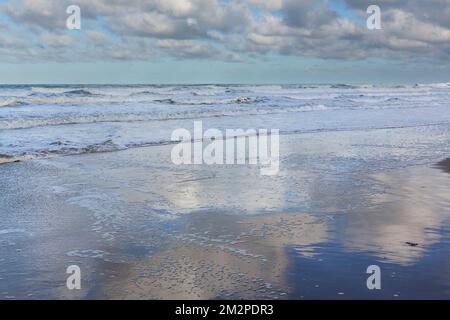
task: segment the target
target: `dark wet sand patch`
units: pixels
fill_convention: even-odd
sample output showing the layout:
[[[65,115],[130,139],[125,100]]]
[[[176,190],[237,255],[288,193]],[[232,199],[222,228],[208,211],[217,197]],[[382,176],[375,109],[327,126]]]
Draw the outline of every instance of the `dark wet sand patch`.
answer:
[[[436,164],[435,167],[440,169],[444,171],[445,172],[450,173],[450,158],[448,158]]]

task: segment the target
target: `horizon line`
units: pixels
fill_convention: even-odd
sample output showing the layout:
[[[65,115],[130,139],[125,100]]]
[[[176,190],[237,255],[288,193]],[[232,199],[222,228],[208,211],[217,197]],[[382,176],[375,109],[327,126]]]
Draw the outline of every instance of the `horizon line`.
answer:
[[[389,83],[373,82],[375,83],[337,82],[312,83],[304,82],[284,82],[286,83],[278,82],[262,82],[258,83],[246,82],[239,83],[215,82],[209,82],[173,83],[169,82],[155,83],[108,83],[104,82],[92,83],[83,83],[79,82],[69,83],[56,83],[58,82],[50,83],[0,83],[0,87],[5,86],[184,86],[203,86],[207,85],[228,86],[233,85],[237,86],[254,85],[260,86],[269,85],[309,85],[324,86],[329,85],[364,86],[388,86],[411,85],[421,85],[442,84],[446,84],[450,85],[450,79],[449,81],[427,82],[395,82]]]

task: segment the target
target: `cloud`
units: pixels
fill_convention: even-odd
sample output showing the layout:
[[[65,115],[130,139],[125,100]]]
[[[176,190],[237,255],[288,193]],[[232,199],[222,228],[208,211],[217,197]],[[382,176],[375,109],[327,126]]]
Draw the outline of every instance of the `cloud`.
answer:
[[[191,40],[181,40],[165,39],[163,40],[158,40],[156,44],[157,48],[162,50],[169,55],[174,57],[181,58],[199,59],[217,57],[220,55],[220,51],[212,46],[203,44],[195,42]]]
[[[450,2],[446,0],[415,1],[411,0],[381,0],[376,2],[382,9],[382,30],[368,30],[363,22],[367,17],[366,8],[374,2],[370,0],[340,0],[348,14],[336,12],[330,4],[330,0],[227,0],[78,0],[76,4],[81,7],[83,27],[81,31],[70,31],[65,30],[66,8],[73,2],[66,0],[7,0],[0,4],[0,29],[8,28],[8,32],[0,37],[0,54],[3,60],[41,60],[45,59],[89,61],[107,59],[143,60],[158,57],[171,57],[177,59],[212,59],[230,61],[244,61],[248,58],[266,59],[270,54],[346,60],[380,57],[388,59],[417,60],[434,60],[441,64],[449,64],[450,58]],[[351,20],[351,14],[361,17],[361,21]]]
[[[73,45],[76,40],[72,37],[66,34],[60,34],[62,35],[51,33],[46,33],[42,35],[41,35],[39,39],[41,43],[45,46],[54,47],[69,47]]]

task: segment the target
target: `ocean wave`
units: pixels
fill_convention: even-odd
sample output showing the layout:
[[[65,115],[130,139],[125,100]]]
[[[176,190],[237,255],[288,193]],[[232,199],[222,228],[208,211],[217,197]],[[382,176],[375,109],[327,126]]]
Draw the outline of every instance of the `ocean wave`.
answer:
[[[130,97],[140,96],[155,95],[160,95],[161,93],[159,92],[147,90],[143,90],[145,91],[131,92],[127,95]]]
[[[101,94],[96,93],[92,93],[91,91],[83,89],[78,89],[76,90],[72,90],[66,91],[62,93],[63,95],[74,96],[97,96]]]
[[[17,156],[7,155],[1,154],[0,157],[0,165],[3,164],[19,162],[23,161],[32,160],[36,158],[31,155],[27,155]]]
[[[56,141],[48,145],[48,147],[30,151],[17,155],[0,154],[0,165],[2,164],[20,162],[31,160],[46,159],[59,156],[79,155],[88,154],[104,153],[120,151],[135,148],[157,146],[168,145],[178,143],[177,141],[166,140],[158,141],[153,141],[138,143],[131,143],[124,145],[122,145],[115,143],[110,139],[97,143],[89,144],[85,146],[69,146],[65,143],[60,141]]]
[[[242,96],[242,97],[223,99],[208,99],[204,100],[192,99],[176,99],[172,98],[162,99],[156,99],[152,101],[163,104],[180,105],[214,105],[237,104],[247,104],[264,103],[270,100],[266,97],[252,97]]]
[[[0,102],[0,106],[15,106],[33,104],[71,104],[100,103],[106,105],[112,105],[134,103],[152,103],[174,105],[215,105],[238,104],[248,104],[263,103],[271,100],[267,97],[259,97],[243,96],[226,98],[222,96],[214,98],[209,95],[198,94],[198,98],[194,99],[169,97],[170,98],[157,98],[156,100],[154,96],[169,95],[151,91],[132,92],[125,95],[114,96],[82,89],[57,92],[32,92],[22,99],[8,99],[5,104]],[[208,97],[212,97],[208,99],[201,99],[202,96]]]
[[[329,110],[335,108],[320,104],[316,105],[306,104],[307,105],[287,106],[277,106],[261,107],[227,110],[188,110],[169,113],[123,114],[98,114],[86,116],[82,115],[78,116],[72,116],[61,118],[26,119],[22,118],[18,119],[14,119],[0,120],[0,129],[22,129],[47,126],[74,125],[111,122],[111,123],[124,122],[166,121],[171,120],[184,120],[201,118],[226,117],[252,115],[259,115],[274,114],[294,112],[304,112]]]
[[[7,99],[6,101],[0,102],[0,107],[15,107],[28,105],[29,103],[21,99]]]
[[[64,145],[63,147],[52,149],[39,151],[41,152],[37,153],[45,156],[52,154],[61,154],[65,155],[70,154],[81,154],[96,153],[117,151],[122,149],[126,149],[126,146],[121,146],[115,143],[110,139],[99,143],[92,144],[82,147],[73,147],[67,146],[63,143],[59,144],[60,143],[56,143],[50,144],[54,146],[59,145]]]
[[[390,98],[385,99],[385,102],[397,102],[402,100],[404,100],[398,97],[392,97]]]
[[[130,100],[130,99],[126,97],[121,99],[116,97],[109,97],[93,93],[88,94],[76,93],[62,93],[60,94],[32,94],[27,97],[19,99],[9,99],[5,102],[0,102],[0,107],[13,107],[35,105],[37,106],[45,104],[52,105],[77,105],[92,104],[109,106],[132,103],[149,103],[153,102],[153,99]]]
[[[45,104],[76,105],[89,103],[108,106],[124,104],[139,104],[148,103],[174,105],[216,105],[235,104],[240,105],[264,103],[271,103],[276,104],[280,99],[301,101],[331,99],[335,98],[345,100],[350,98],[346,95],[352,95],[350,99],[355,100],[374,95],[384,96],[394,94],[405,95],[411,92],[426,93],[433,91],[437,94],[450,87],[449,83],[407,85],[387,87],[377,86],[339,84],[327,85],[277,85],[273,86],[267,85],[235,85],[163,86],[39,86],[29,87],[25,86],[9,87],[0,86],[0,90],[7,88],[2,94],[6,102],[0,102],[0,106],[17,106],[34,104],[38,105]]]
[[[167,98],[169,99],[156,99],[152,101],[154,102],[164,104],[177,104],[177,102],[173,99]]]
[[[87,97],[94,96],[99,96],[103,95],[99,93],[95,93],[86,89],[74,89],[72,90],[58,90],[50,91],[52,90],[41,91],[37,90],[39,91],[34,90],[28,94],[28,97],[34,98],[35,97],[43,97],[48,98],[57,97],[72,96],[76,96],[78,97],[83,96]]]
[[[346,84],[334,84],[329,86],[331,87],[329,88],[336,89],[354,89],[358,88],[358,86]]]
[[[436,88],[438,89],[443,88],[448,89],[450,87],[450,83],[431,83],[427,84],[417,84],[413,87],[423,87]]]

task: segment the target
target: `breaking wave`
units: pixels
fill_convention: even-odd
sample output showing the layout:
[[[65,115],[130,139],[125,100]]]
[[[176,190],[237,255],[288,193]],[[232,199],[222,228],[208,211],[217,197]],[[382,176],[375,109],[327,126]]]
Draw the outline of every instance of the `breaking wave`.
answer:
[[[25,106],[29,104],[29,103],[20,99],[11,99],[1,102],[0,103],[0,107],[12,107]]]
[[[122,122],[135,122],[156,121],[179,120],[184,120],[201,118],[222,117],[228,117],[246,115],[256,115],[275,114],[293,112],[299,112],[322,111],[331,109],[333,108],[323,105],[299,105],[297,106],[282,106],[260,107],[238,109],[224,110],[211,109],[207,110],[198,109],[173,112],[152,112],[136,114],[131,113],[125,114],[118,114],[110,113],[86,115],[68,116],[55,118],[29,119],[20,118],[0,120],[0,129],[23,129],[36,127],[49,126],[72,125],[109,122],[113,123]]]
[[[97,96],[100,94],[95,94],[90,91],[82,89],[77,89],[79,90],[72,90],[63,92],[63,95],[82,96]]]

